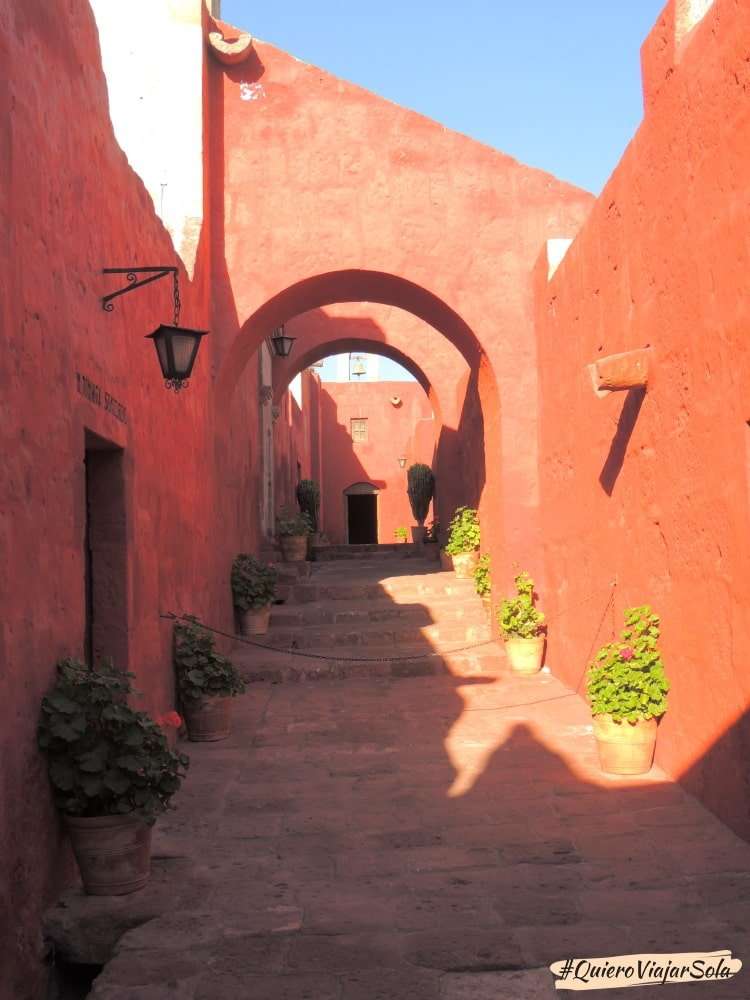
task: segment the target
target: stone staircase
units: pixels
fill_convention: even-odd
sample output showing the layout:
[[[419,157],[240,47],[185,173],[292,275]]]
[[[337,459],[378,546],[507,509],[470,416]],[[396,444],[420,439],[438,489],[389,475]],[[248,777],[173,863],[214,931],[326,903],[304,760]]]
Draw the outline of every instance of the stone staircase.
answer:
[[[249,681],[278,681],[351,677],[430,675],[445,672],[462,676],[496,676],[504,654],[492,638],[491,626],[472,580],[458,580],[452,572],[445,572],[411,545],[327,546],[325,558],[313,563],[281,564],[279,593],[284,603],[273,607],[269,632],[250,644],[238,643],[231,655]]]

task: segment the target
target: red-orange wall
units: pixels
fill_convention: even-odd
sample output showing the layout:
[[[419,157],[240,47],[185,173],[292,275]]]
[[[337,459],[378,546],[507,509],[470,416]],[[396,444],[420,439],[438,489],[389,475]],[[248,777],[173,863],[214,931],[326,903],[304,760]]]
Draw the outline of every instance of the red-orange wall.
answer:
[[[44,760],[36,747],[35,732],[40,700],[52,682],[57,658],[82,654],[84,626],[84,436],[87,429],[123,449],[127,554],[125,595],[119,609],[128,652],[118,663],[136,673],[135,686],[146,695],[138,704],[157,715],[174,706],[170,627],[159,612],[191,611],[207,620],[230,621],[229,565],[217,549],[216,536],[226,534],[229,551],[250,545],[257,536],[256,460],[257,369],[249,365],[233,402],[242,413],[223,440],[225,477],[220,488],[215,481],[211,381],[217,339],[213,333],[203,341],[190,387],[178,396],[164,389],[154,350],[143,337],[171,317],[171,286],[166,279],[116,300],[113,313],[103,312],[100,296],[127,283],[123,277],[102,276],[102,267],[179,263],[147,192],[113,137],[94,21],[88,5],[0,1],[0,310],[0,609],[0,996],[5,1000],[43,996],[39,916],[43,906],[72,870],[67,845],[51,803]],[[204,225],[193,282],[181,270],[182,322],[191,327],[212,329],[208,291],[208,230]],[[82,374],[125,407],[127,423],[79,393],[76,373]],[[217,514],[220,505],[232,515],[222,522]]]
[[[541,487],[547,587],[541,599],[551,617],[548,658],[554,672],[577,684],[592,648],[610,637],[609,615],[596,635],[611,581],[616,578],[617,629],[625,606],[649,602],[662,617],[664,657],[672,685],[669,710],[660,727],[657,760],[737,829],[750,835],[750,737],[746,717],[750,696],[750,520],[748,471],[750,402],[750,240],[748,236],[750,181],[750,5],[717,0],[680,51],[679,62],[663,60],[674,47],[674,10],[671,3],[644,48],[644,78],[649,101],[645,120],[560,268],[547,286],[544,262],[540,267],[537,317],[541,416]],[[596,399],[585,366],[599,357],[649,345],[653,353],[653,376],[641,408],[622,393]]]
[[[322,528],[332,543],[338,544],[347,542],[344,490],[357,483],[366,482],[378,488],[378,542],[393,543],[395,528],[403,526],[408,529],[415,523],[406,494],[406,469],[399,466],[398,459],[401,454],[407,458],[406,467],[415,462],[432,464],[434,446],[433,415],[425,391],[415,382],[326,382],[321,384],[321,434],[323,445],[322,491],[324,512]],[[368,442],[352,442],[349,422],[354,418],[365,418],[368,422]],[[400,403],[394,406],[390,399],[398,395]]]

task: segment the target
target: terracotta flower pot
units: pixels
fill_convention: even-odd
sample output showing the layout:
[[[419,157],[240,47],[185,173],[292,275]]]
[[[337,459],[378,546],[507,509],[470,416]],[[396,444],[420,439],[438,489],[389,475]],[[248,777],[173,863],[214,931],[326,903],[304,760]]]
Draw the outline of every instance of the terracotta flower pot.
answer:
[[[95,817],[80,817],[66,816],[65,821],[86,892],[91,895],[122,895],[132,893],[143,887],[150,877],[151,827],[141,816],[125,815]]]
[[[601,767],[604,772],[614,774],[643,774],[650,770],[653,762],[657,733],[657,719],[641,720],[634,723],[616,721],[609,715],[598,715],[593,717],[593,725]]]
[[[189,739],[194,742],[201,742],[218,741],[228,737],[231,729],[231,696],[209,696],[199,701],[186,701],[183,706],[183,713],[188,731]]]
[[[268,605],[260,608],[249,609],[241,613],[240,622],[241,634],[246,636],[257,635],[264,635],[268,630],[270,619],[271,607]]]
[[[280,536],[279,541],[282,554],[285,561],[290,562],[294,562],[305,561],[307,557],[308,539],[308,534],[302,535],[294,535]]]
[[[511,669],[514,673],[522,675],[532,675],[538,673],[542,668],[545,639],[542,635],[528,638],[512,637],[505,639],[505,648]]]
[[[445,571],[453,571],[453,561],[452,556],[446,553],[444,549],[440,549],[439,555],[440,561],[441,569]]]
[[[453,569],[455,574],[458,579],[469,579],[473,577],[473,573],[479,561],[479,554],[477,550],[472,552],[456,554],[452,556]]]

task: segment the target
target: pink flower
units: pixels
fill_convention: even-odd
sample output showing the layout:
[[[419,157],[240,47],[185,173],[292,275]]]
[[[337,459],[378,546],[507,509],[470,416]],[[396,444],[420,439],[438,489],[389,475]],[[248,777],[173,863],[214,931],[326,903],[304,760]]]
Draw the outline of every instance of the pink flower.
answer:
[[[628,661],[634,658],[634,652],[632,648],[626,647],[620,651],[620,659]]]

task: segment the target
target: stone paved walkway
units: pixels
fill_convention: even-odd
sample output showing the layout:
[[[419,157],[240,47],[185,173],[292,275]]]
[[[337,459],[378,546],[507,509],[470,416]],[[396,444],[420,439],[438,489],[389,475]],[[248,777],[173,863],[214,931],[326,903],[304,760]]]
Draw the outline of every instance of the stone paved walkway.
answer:
[[[233,736],[220,744],[190,744],[191,768],[175,812],[158,821],[153,880],[144,892],[117,901],[88,899],[73,891],[49,915],[59,950],[80,960],[103,961],[122,935],[91,996],[96,1000],[538,1000],[556,995],[548,963],[565,957],[730,949],[740,958],[748,956],[750,915],[750,849],[659,771],[638,779],[607,778],[599,772],[586,706],[547,673],[527,679],[513,677],[502,667],[499,677],[368,678],[253,686],[236,704]],[[628,989],[595,994],[614,999],[719,1000],[750,997],[750,976],[744,971],[731,983]]]

